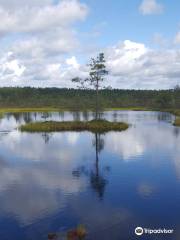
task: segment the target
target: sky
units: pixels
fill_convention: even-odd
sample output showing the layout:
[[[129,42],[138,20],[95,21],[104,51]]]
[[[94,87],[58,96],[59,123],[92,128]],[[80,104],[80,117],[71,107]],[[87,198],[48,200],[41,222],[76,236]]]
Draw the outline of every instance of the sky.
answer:
[[[92,57],[96,57],[98,53],[104,52],[106,61],[106,65],[109,73],[105,80],[105,85],[115,88],[126,89],[169,89],[180,83],[180,1],[176,0],[172,1],[168,0],[128,0],[124,1],[120,0],[48,0],[0,0],[0,87],[9,86],[17,86],[22,87],[26,86],[39,87],[76,87],[71,79],[75,77],[87,78],[89,69],[87,65]]]

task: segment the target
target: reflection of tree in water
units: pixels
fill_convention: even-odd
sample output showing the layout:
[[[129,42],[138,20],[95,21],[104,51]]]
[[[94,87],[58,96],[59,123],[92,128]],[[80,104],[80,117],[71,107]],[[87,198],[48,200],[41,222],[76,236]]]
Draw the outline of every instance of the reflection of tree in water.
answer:
[[[157,112],[157,115],[158,121],[163,121],[170,122],[172,119],[172,115],[167,112]]]
[[[103,176],[100,171],[99,160],[99,155],[102,150],[103,150],[104,146],[104,139],[102,139],[100,134],[99,133],[95,133],[95,140],[93,142],[93,146],[95,146],[96,152],[96,158],[95,169],[91,171],[91,185],[94,190],[98,193],[100,199],[103,198],[105,187],[107,183],[107,181]]]
[[[83,114],[83,120],[85,121],[89,121],[89,112],[87,111],[83,111],[82,116]]]
[[[104,112],[97,112],[99,113],[93,112],[92,114],[92,118],[95,119],[96,117],[96,113],[98,118],[99,119],[103,119],[104,117]]]
[[[173,130],[174,136],[177,137],[180,135],[180,128],[178,127],[174,127]]]
[[[27,113],[23,113],[23,119],[25,123],[29,123],[33,121],[31,120],[33,120],[30,112],[25,112]]]
[[[64,121],[64,112],[62,110],[60,113],[59,111],[59,116],[62,121]]]
[[[34,120],[38,119],[37,118],[37,112],[34,112],[33,115]]]
[[[50,116],[51,118],[52,114],[48,112],[43,112],[41,116],[41,118],[45,119],[46,121]]]
[[[113,121],[116,122],[117,122],[118,115],[116,110],[115,112],[114,110],[113,115]]]
[[[20,123],[22,115],[21,113],[13,113],[13,116],[16,122],[16,123]]]
[[[79,111],[75,111],[73,112],[72,113],[73,121],[80,121],[81,117],[81,113]]]
[[[12,116],[15,120],[17,122],[15,123],[20,123],[21,118],[23,118],[23,113],[18,113],[14,112],[16,113],[6,113],[5,116],[8,121]]]
[[[99,157],[100,153],[104,148],[105,144],[104,139],[103,139],[101,134],[99,133],[95,133],[95,137],[93,141],[93,145],[95,148],[96,157],[95,160],[95,164],[92,170],[90,171],[84,166],[82,166],[75,170],[72,173],[74,177],[78,177],[79,178],[82,174],[86,176],[90,177],[90,183],[93,190],[97,193],[99,198],[102,199],[103,199],[105,188],[107,184],[107,181],[104,175],[105,171],[107,172],[111,169],[108,167],[101,169],[100,165],[100,161]]]
[[[46,133],[42,133],[42,137],[44,140],[45,144],[48,144],[50,139],[51,138],[53,134],[51,133],[44,132]]]

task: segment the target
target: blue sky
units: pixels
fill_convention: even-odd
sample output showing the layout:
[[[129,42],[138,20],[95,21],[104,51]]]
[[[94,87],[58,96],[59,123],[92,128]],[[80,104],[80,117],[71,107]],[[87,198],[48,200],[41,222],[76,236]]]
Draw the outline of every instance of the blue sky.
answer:
[[[106,81],[107,85],[111,85],[115,88],[158,89],[164,89],[171,88],[180,83],[180,1],[174,0],[173,5],[171,0],[131,0],[121,1],[113,0],[109,1],[95,0],[0,0],[0,12],[1,16],[0,31],[0,76],[1,74],[0,86],[24,86],[47,87],[76,87],[72,84],[71,79],[76,76],[87,77],[88,73],[87,63],[91,57],[95,56],[102,50],[105,54],[109,75]]]
[[[113,44],[120,40],[130,39],[134,41],[141,42],[146,44],[153,45],[153,41],[152,41],[154,33],[159,33],[163,35],[166,39],[172,40],[180,27],[180,18],[179,14],[180,8],[180,1],[174,1],[166,0],[160,1],[163,3],[164,9],[163,14],[152,14],[144,16],[139,11],[139,7],[142,2],[141,0],[131,0],[121,1],[113,0],[109,1],[97,0],[99,1],[91,0],[83,1],[88,5],[90,10],[90,14],[85,22],[79,26],[84,32],[87,29],[91,30],[92,26],[97,26],[103,24],[101,31],[102,31],[102,35],[99,40],[102,45],[107,45]]]

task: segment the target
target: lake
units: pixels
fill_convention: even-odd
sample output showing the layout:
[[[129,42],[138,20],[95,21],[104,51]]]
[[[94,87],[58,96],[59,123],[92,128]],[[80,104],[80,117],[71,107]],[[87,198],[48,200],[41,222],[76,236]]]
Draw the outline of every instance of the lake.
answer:
[[[128,130],[121,132],[111,132],[104,134],[95,134],[88,132],[38,133],[22,133],[18,130],[18,126],[31,121],[54,120],[60,121],[69,120],[89,120],[93,118],[94,114],[90,112],[31,113],[8,113],[3,115],[0,120],[0,240],[33,240],[46,239],[49,232],[62,233],[81,224],[86,226],[88,233],[87,239],[100,240],[168,239],[179,240],[180,236],[180,128],[173,126],[174,116],[168,113],[155,112],[117,111],[109,111],[101,114],[103,118],[113,121],[124,121],[132,124]],[[144,235],[138,238],[133,231],[137,226],[154,229],[160,228],[175,229],[173,234]]]

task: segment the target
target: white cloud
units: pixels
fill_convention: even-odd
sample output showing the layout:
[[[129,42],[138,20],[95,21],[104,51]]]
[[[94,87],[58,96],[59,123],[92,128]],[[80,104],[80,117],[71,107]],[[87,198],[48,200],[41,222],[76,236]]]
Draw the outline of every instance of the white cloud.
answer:
[[[174,41],[175,44],[180,44],[180,30],[176,35]]]
[[[6,9],[17,9],[23,6],[26,7],[32,7],[36,6],[37,8],[37,6],[41,7],[48,4],[52,4],[53,2],[53,0],[30,0],[32,1],[28,0],[0,0],[0,6]]]
[[[142,64],[141,58],[144,54],[148,52],[148,49],[144,46],[146,45],[126,40],[122,43],[120,43],[115,46],[106,49],[107,65],[108,67],[113,74],[114,75],[118,75],[124,73],[128,73],[136,71],[138,66],[141,67],[143,63]]]
[[[0,34],[7,37],[9,42],[8,52],[12,53],[10,57],[4,48],[0,56],[0,75],[1,77],[0,86],[39,86],[43,87],[47,86],[68,87],[67,79],[73,78],[76,73],[81,75],[80,67],[75,57],[69,57],[69,53],[73,54],[80,45],[74,25],[78,21],[84,20],[86,18],[88,11],[88,7],[84,4],[77,0],[65,0],[59,1],[55,5],[53,0],[36,0],[38,1],[22,0],[6,1],[0,0],[0,12],[2,19],[0,26]],[[14,33],[18,36],[16,38],[12,37]]]
[[[25,70],[26,69],[24,65],[22,65],[18,59],[15,59],[12,52],[8,52],[5,56],[0,59],[0,75],[2,78],[6,77],[13,78],[11,79],[15,80],[21,77]]]
[[[132,42],[127,40],[122,43],[120,43],[112,47],[110,47],[105,50],[105,54],[107,59],[107,66],[110,73],[111,73],[112,79],[111,84],[112,82],[113,87],[128,88],[133,88],[137,89],[141,88],[152,89],[164,89],[168,88],[173,87],[179,82],[180,72],[180,50],[176,49],[160,50],[156,50],[148,48],[144,44]]]
[[[21,57],[30,58],[42,58],[61,55],[65,53],[67,53],[71,52],[79,46],[79,43],[74,32],[69,28],[65,29],[64,28],[60,28],[55,31],[53,29],[44,34],[40,34],[15,42],[12,48],[13,52]]]
[[[0,58],[0,75],[1,77],[0,86],[20,86],[49,87],[76,87],[72,84],[71,79],[77,76],[84,78],[88,76],[88,67],[84,64],[80,64],[76,55],[72,55],[69,57],[65,57],[62,53],[61,47],[54,50],[44,41],[39,42],[35,40],[29,40],[21,42],[16,45],[12,48],[14,52],[10,52]],[[104,49],[105,55],[107,61],[106,64],[109,71],[109,75],[107,79],[107,85],[117,88],[152,89],[164,89],[173,87],[179,83],[180,71],[180,50],[176,49],[160,50],[148,48],[145,44],[133,42],[129,40],[125,40],[125,41]]]
[[[168,41],[163,35],[159,33],[155,33],[153,36],[153,40],[152,38],[154,44],[155,44],[160,47],[164,47],[168,46]]]
[[[82,54],[83,47],[79,40],[79,36],[73,23],[83,20],[87,15],[89,7],[77,0],[62,0],[54,4],[52,0],[32,0],[14,0],[13,2],[9,0],[0,0],[0,11],[2,20],[0,24],[0,34],[5,35],[8,39],[8,47],[2,47],[0,54],[0,78],[1,76],[0,86],[23,86],[46,87],[75,87],[70,80],[75,77],[88,77],[88,70],[86,64],[92,55],[92,51],[88,53],[88,43],[85,47],[85,59],[84,64],[80,64],[78,57]],[[145,88],[149,89],[156,88],[167,88],[172,87],[178,83],[180,74],[180,51],[176,49],[162,51],[151,49],[142,43],[126,40],[113,46],[107,46],[104,50],[109,72],[108,80],[111,80],[106,84],[118,88]],[[141,7],[150,6],[151,13],[155,6],[159,6],[156,2],[151,0],[151,4],[144,4],[149,1],[144,1]],[[161,35],[156,34],[155,39],[157,43],[165,44]],[[175,40],[176,44],[180,41],[180,37],[178,33]],[[97,54],[93,49],[93,55]]]
[[[66,60],[66,63],[69,65],[74,67],[75,69],[79,69],[79,65],[80,66],[77,61],[75,56],[72,57]]]
[[[58,28],[59,27],[64,27],[69,25],[73,23],[78,20],[83,20],[86,16],[88,11],[86,5],[82,4],[76,0],[63,0],[57,4],[53,4],[46,0],[43,5],[41,1],[37,2],[37,4],[34,2],[30,4],[30,1],[27,1],[27,4],[20,3],[19,8],[13,7],[15,8],[9,8],[9,4],[5,8],[6,4],[0,2],[0,13],[1,17],[0,28],[0,32],[4,33],[15,32],[27,32],[46,31],[54,27]]]
[[[164,9],[163,5],[159,3],[155,0],[143,0],[143,1],[140,6],[139,9],[140,12],[144,15],[159,14],[161,14],[162,13]]]
[[[20,77],[23,73],[25,69],[25,68],[24,66],[20,66],[19,61],[17,60],[13,60],[9,62],[6,62],[6,64],[4,66],[5,71],[7,69],[11,71],[18,77]]]
[[[46,87],[76,87],[72,84],[71,79],[78,76],[84,78],[88,76],[88,69],[86,64],[80,64],[76,55],[65,56],[62,49],[56,45],[52,46],[48,46],[48,41],[41,39],[39,40],[34,38],[18,42],[12,49],[13,52],[8,53],[0,58],[0,75],[1,77],[0,86],[23,86]],[[141,43],[133,42],[129,40],[125,40],[124,42],[117,43],[116,45],[108,47],[104,49],[107,67],[109,71],[106,84],[116,88],[153,89],[165,89],[174,87],[175,85],[179,83],[180,71],[180,49],[165,49],[161,50],[148,48],[145,44]]]

